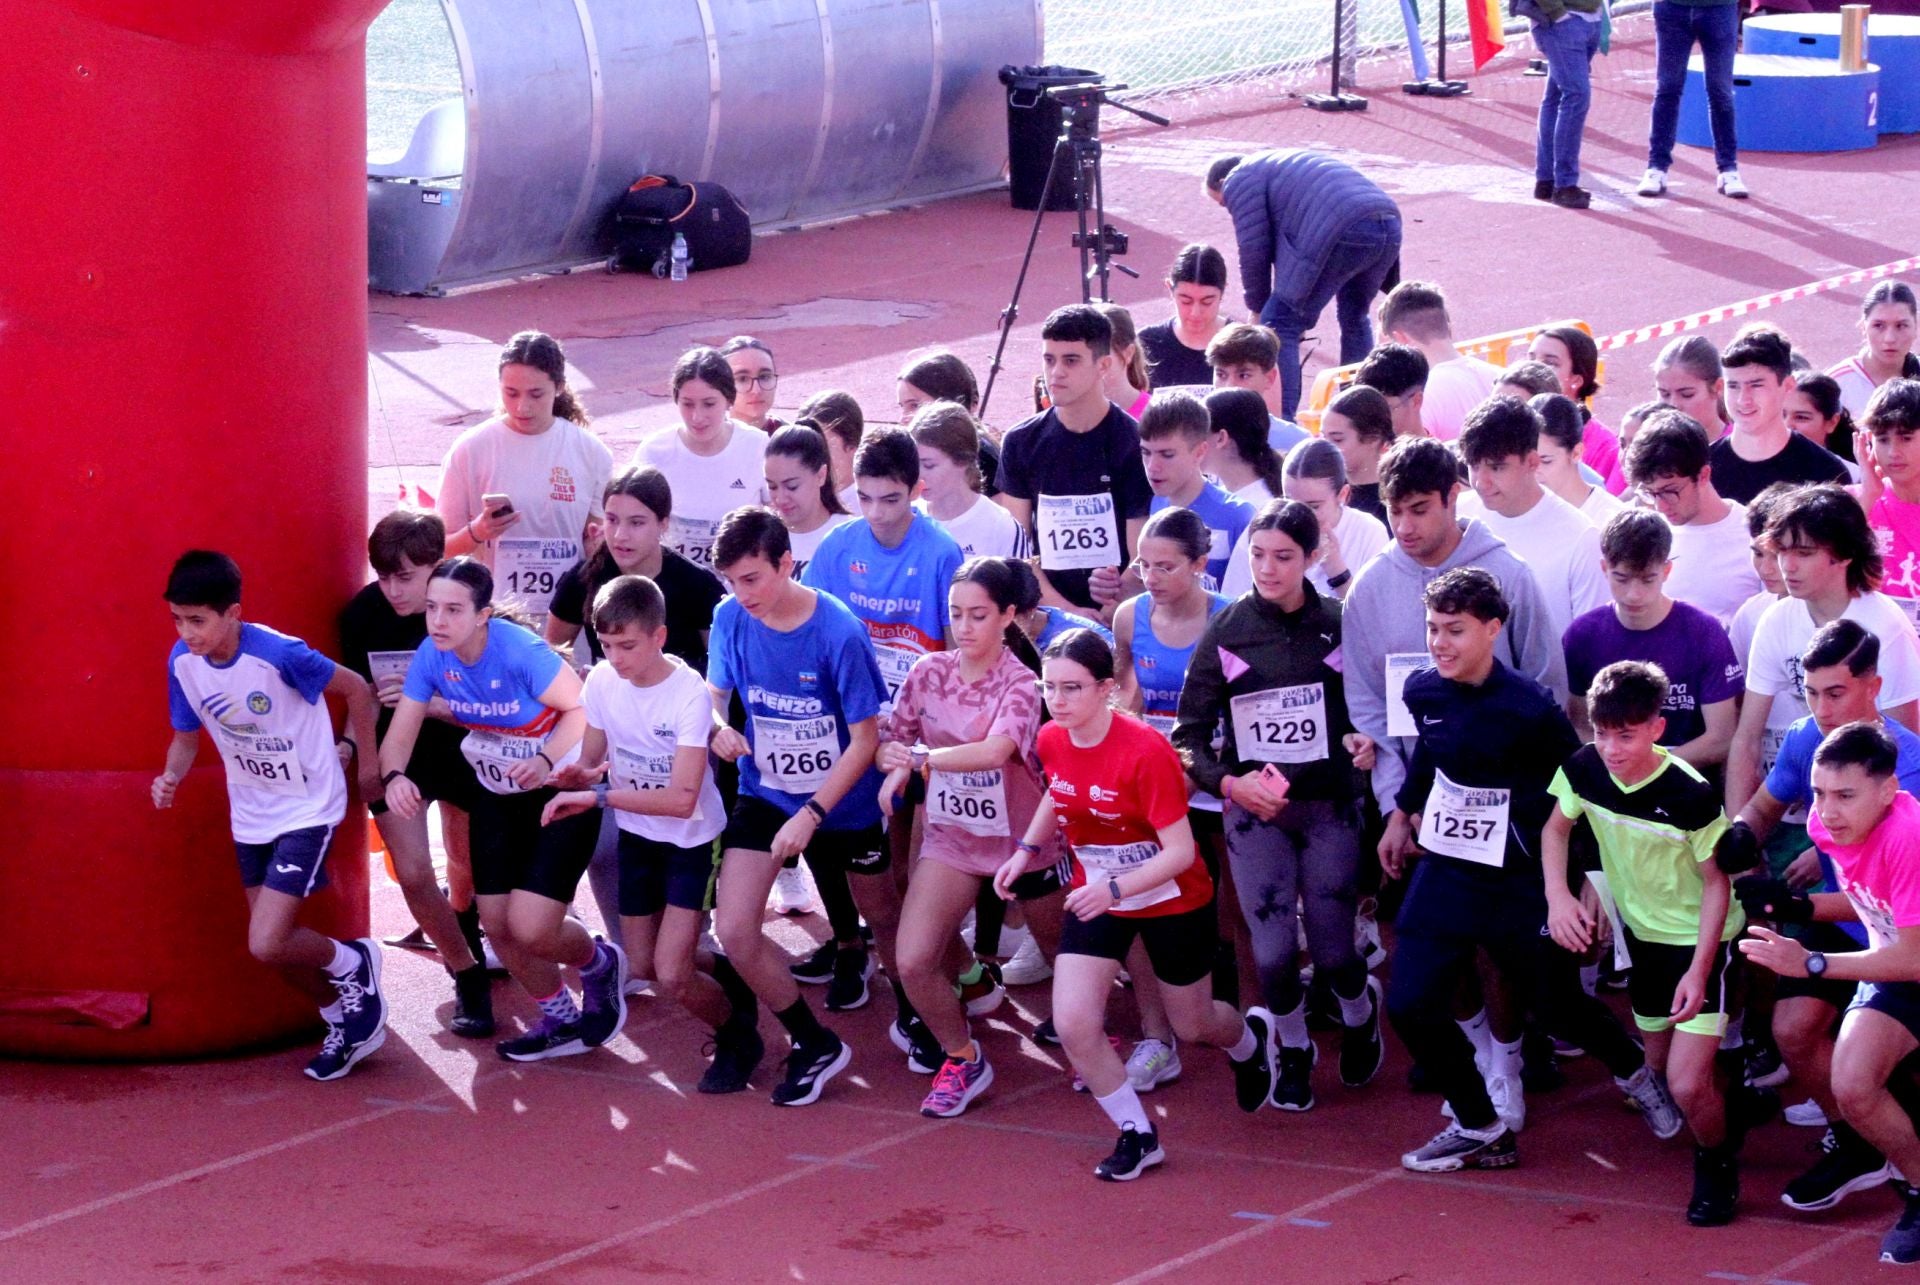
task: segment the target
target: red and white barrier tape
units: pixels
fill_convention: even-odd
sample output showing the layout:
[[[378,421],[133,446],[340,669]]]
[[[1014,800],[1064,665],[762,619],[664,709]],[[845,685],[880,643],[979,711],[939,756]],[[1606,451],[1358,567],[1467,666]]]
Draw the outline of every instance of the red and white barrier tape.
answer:
[[[1688,316],[1607,336],[1597,341],[1598,349],[1605,351],[1671,336],[1796,299],[1851,285],[1856,285],[1920,267],[1920,255],[1873,267],[1850,272],[1819,281],[1725,305]]]

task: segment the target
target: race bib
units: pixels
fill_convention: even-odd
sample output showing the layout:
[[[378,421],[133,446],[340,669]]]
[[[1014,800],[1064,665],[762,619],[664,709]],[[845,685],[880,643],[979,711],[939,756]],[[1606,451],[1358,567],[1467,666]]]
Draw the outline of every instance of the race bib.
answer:
[[[1783,745],[1787,729],[1767,727],[1762,730],[1761,747],[1760,778],[1764,782],[1775,764]],[[1802,826],[1806,824],[1808,815],[1807,808],[1803,803],[1796,802],[1787,806],[1782,815],[1782,822]]]
[[[754,732],[754,758],[762,781],[768,788],[792,794],[811,794],[822,786],[841,754],[837,719],[831,715],[799,720],[778,719],[756,714],[752,716]]]
[[[669,517],[666,542],[684,557],[709,570],[712,566],[711,551],[718,520],[706,520],[685,517],[676,512]]]
[[[576,540],[502,537],[497,543],[494,558],[494,573],[497,586],[502,595],[520,600],[532,614],[544,620],[549,611],[558,580],[580,557],[580,545]]]
[[[1170,741],[1177,724],[1177,716],[1169,714],[1156,714],[1148,713],[1143,716],[1148,725]]]
[[[1230,704],[1238,755],[1243,759],[1271,763],[1300,764],[1327,759],[1328,751],[1325,689],[1322,683],[1311,683],[1233,696]]]
[[[876,659],[887,689],[889,708],[896,698],[914,663],[921,658],[920,652],[876,641],[874,648]]]
[[[609,773],[610,784],[616,789],[635,790],[651,790],[664,789],[671,785],[675,753],[671,751],[642,753],[615,746],[612,751]],[[697,793],[695,807],[689,821],[698,821],[702,819]]]
[[[1043,494],[1038,497],[1037,518],[1042,568],[1049,571],[1120,566],[1124,562],[1115,517],[1115,501],[1110,493],[1058,497]]]
[[[1387,731],[1390,736],[1409,737],[1417,735],[1417,728],[1404,699],[1404,688],[1408,677],[1416,670],[1432,662],[1427,652],[1411,653],[1390,653],[1385,658],[1385,687],[1387,706]]]
[[[1105,885],[1109,879],[1117,878],[1139,867],[1159,854],[1161,849],[1157,843],[1144,841],[1125,845],[1086,845],[1074,847],[1074,851],[1086,873],[1088,884]],[[1124,898],[1110,908],[1117,911],[1137,910],[1178,897],[1177,883],[1172,879],[1147,890]]]
[[[927,786],[928,819],[931,823],[954,827],[976,836],[1010,838],[1011,833],[1003,770],[999,769],[976,772],[947,772],[935,769],[930,774]]]
[[[514,766],[538,755],[544,743],[541,738],[485,729],[471,729],[461,742],[461,752],[473,769],[478,782],[490,792],[503,795],[525,792],[508,776]]]
[[[390,678],[404,679],[416,654],[412,651],[377,651],[368,653],[369,666],[374,684],[378,685]]]
[[[1464,787],[1454,783],[1436,769],[1435,780],[1422,815],[1419,846],[1429,852],[1498,868],[1504,865],[1511,791],[1507,789]]]
[[[306,781],[292,741],[288,738],[268,735],[244,735],[227,733],[220,742],[230,781],[273,794],[291,797],[306,797]]]

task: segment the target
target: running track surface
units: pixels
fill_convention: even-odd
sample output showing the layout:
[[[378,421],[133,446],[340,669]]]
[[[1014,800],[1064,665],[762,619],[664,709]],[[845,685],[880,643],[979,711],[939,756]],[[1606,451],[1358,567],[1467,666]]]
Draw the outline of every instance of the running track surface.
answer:
[[[1890,1192],[1857,1197],[1835,1216],[1796,1218],[1776,1203],[1781,1183],[1813,1160],[1817,1132],[1772,1125],[1749,1146],[1740,1221],[1724,1230],[1686,1228],[1689,1149],[1653,1140],[1590,1061],[1571,1062],[1568,1088],[1533,1100],[1519,1167],[1499,1174],[1433,1178],[1401,1173],[1396,1156],[1438,1129],[1438,1099],[1408,1094],[1400,1049],[1368,1090],[1340,1090],[1327,1037],[1313,1113],[1239,1115],[1220,1055],[1191,1049],[1183,1079],[1151,1096],[1171,1159],[1137,1184],[1107,1187],[1089,1175],[1113,1133],[1092,1102],[1070,1093],[1061,1057],[1020,1038],[1045,1011],[1046,987],[1023,988],[979,1030],[999,1078],[963,1120],[928,1122],[914,1112],[924,1088],[885,1039],[889,999],[833,1021],[855,1047],[855,1063],[814,1108],[779,1112],[756,1093],[699,1100],[700,1031],[658,1000],[637,1000],[623,1036],[595,1055],[518,1068],[445,1033],[449,988],[433,957],[387,952],[394,1017],[386,1047],[343,1082],[315,1086],[297,1074],[310,1046],[189,1065],[98,1067],[6,1063],[0,1073],[0,1278],[36,1282],[118,1279],[497,1280],[923,1280],[930,1274],[1083,1281],[1300,1279],[1351,1281],[1504,1279],[1855,1282],[1874,1276],[1876,1239],[1898,1211]],[[1149,279],[1191,237],[1229,241],[1224,216],[1198,197],[1194,175],[1212,154],[1264,145],[1316,144],[1357,156],[1396,192],[1408,216],[1407,274],[1444,282],[1465,335],[1575,314],[1605,333],[1913,253],[1908,188],[1917,145],[1892,139],[1872,153],[1744,160],[1757,200],[1742,205],[1715,198],[1701,153],[1682,148],[1675,197],[1656,205],[1632,199],[1653,73],[1644,25],[1627,23],[1616,56],[1601,64],[1587,154],[1597,208],[1581,216],[1527,200],[1536,83],[1506,59],[1464,102],[1403,99],[1397,66],[1368,67],[1373,110],[1344,118],[1223,99],[1181,104],[1179,130],[1109,132],[1109,201]],[[994,194],[759,241],[754,266],[679,287],[587,272],[425,300],[374,299],[370,490],[382,512],[400,478],[430,484],[451,435],[486,413],[495,346],[516,328],[540,325],[565,339],[615,453],[665,417],[665,369],[687,344],[755,330],[782,354],[782,406],[836,384],[886,408],[903,355],[942,342],[983,366],[1030,221]],[[1076,296],[1064,216],[1050,215],[992,419],[1010,422],[1046,310]],[[1855,294],[1837,293],[1768,314],[1824,362],[1852,350]],[[1601,416],[1643,396],[1651,350],[1628,353]],[[383,936],[408,927],[397,888],[376,879],[374,925]],[[776,929],[796,953],[824,928],[810,918]],[[509,1030],[529,1005],[504,983],[495,993]],[[1118,282],[1121,303],[1163,298],[1151,283]],[[1131,1003],[1116,992],[1112,1029],[1132,1033]]]

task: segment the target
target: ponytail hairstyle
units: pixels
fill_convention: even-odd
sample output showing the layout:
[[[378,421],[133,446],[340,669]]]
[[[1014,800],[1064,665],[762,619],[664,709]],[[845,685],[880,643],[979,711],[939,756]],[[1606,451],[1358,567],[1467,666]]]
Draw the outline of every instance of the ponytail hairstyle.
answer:
[[[1823,373],[1802,374],[1796,378],[1795,390],[1805,396],[1822,418],[1836,421],[1827,440],[1844,444],[1840,449],[1828,448],[1845,458],[1851,459],[1851,445],[1856,426],[1842,401],[1839,385],[1832,377]]]
[[[1313,438],[1298,445],[1286,455],[1283,467],[1284,476],[1297,480],[1323,480],[1329,483],[1336,499],[1349,482],[1344,457],[1334,444],[1320,438]],[[1276,493],[1275,501],[1285,497]]]
[[[1312,509],[1302,502],[1277,498],[1263,507],[1249,524],[1246,534],[1249,541],[1254,533],[1270,530],[1279,531],[1299,546],[1306,557],[1311,559],[1322,542],[1319,521]]]
[[[964,360],[949,351],[938,351],[916,359],[903,368],[896,378],[922,392],[932,401],[952,401],[973,413],[978,408],[979,392],[975,376]]]
[[[1674,339],[1661,350],[1654,364],[1655,371],[1676,366],[1710,384],[1720,381],[1724,377],[1719,351],[1709,339],[1701,335],[1692,335]]]
[[[1001,559],[1007,563],[1014,577],[1019,614],[1024,616],[1040,607],[1042,599],[1042,592],[1037,575],[1029,562],[1019,559]]]
[[[1228,281],[1227,265],[1221,252],[1210,245],[1202,243],[1191,243],[1181,248],[1169,270],[1166,283],[1170,289],[1181,284],[1191,284],[1224,292]]]
[[[1089,672],[1098,683],[1114,679],[1114,656],[1110,645],[1090,628],[1075,628],[1063,632],[1048,645],[1043,654],[1043,659],[1065,659],[1078,664]]]
[[[684,384],[696,380],[704,382],[722,394],[731,407],[737,397],[737,386],[729,364],[720,352],[710,347],[696,347],[683,354],[673,366],[670,377],[671,394],[675,401]]]
[[[1204,519],[1191,509],[1180,507],[1167,507],[1152,515],[1141,530],[1140,545],[1150,538],[1166,539],[1174,543],[1189,561],[1205,561],[1210,554],[1212,545],[1211,532]]]
[[[1111,328],[1111,350],[1117,355],[1122,348],[1131,350],[1124,370],[1129,384],[1137,391],[1147,391],[1150,382],[1147,365],[1138,337],[1134,321],[1127,308],[1111,303],[1093,304],[1109,321]]]
[[[952,401],[935,401],[922,406],[911,418],[907,429],[916,445],[939,451],[955,464],[965,467],[968,484],[976,492],[983,492],[983,479],[979,467],[980,425],[967,408]]]
[[[512,600],[495,601],[493,597],[495,585],[494,577],[486,565],[475,558],[463,555],[447,559],[439,563],[429,575],[429,583],[436,580],[451,580],[466,588],[476,612],[491,612],[492,617],[518,625],[538,635],[531,618],[518,603]]]
[[[536,369],[550,378],[555,386],[553,414],[582,427],[589,425],[590,419],[581,401],[567,386],[565,353],[559,341],[541,331],[529,330],[515,333],[503,348],[498,359],[497,371],[502,371],[510,364],[524,365]]]
[[[830,454],[823,432],[812,420],[803,419],[776,430],[769,439],[764,454],[778,455],[798,461],[803,468],[824,473],[821,489],[821,503],[830,515],[847,513],[833,486]]]
[[[603,504],[615,496],[624,496],[636,500],[650,511],[664,528],[672,513],[672,489],[664,473],[651,466],[631,466],[613,475],[603,490]],[[613,577],[619,571],[607,542],[603,540],[587,561],[589,584]]]
[[[971,583],[980,586],[998,610],[1015,609],[1016,619],[1005,628],[1003,644],[1037,676],[1040,672],[1040,655],[1017,621],[1025,596],[1021,579],[1014,567],[1026,565],[1015,560],[993,557],[976,557],[967,560],[955,573],[951,584]]]
[[[1598,348],[1593,338],[1584,331],[1575,326],[1555,326],[1540,332],[1545,336],[1558,341],[1566,348],[1569,358],[1571,379],[1579,387],[1563,389],[1564,394],[1579,404],[1583,413],[1583,423],[1592,416],[1585,403],[1600,392],[1601,386],[1598,379]]]
[[[1229,446],[1242,461],[1253,468],[1272,494],[1277,497],[1282,493],[1282,472],[1280,459],[1269,443],[1271,416],[1261,395],[1249,388],[1220,388],[1207,395],[1205,403],[1213,430],[1225,434]]]

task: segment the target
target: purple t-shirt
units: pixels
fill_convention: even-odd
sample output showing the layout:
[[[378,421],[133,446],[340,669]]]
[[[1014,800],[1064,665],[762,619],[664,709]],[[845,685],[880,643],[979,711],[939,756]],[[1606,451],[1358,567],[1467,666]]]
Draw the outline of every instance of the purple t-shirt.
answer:
[[[1611,604],[1579,615],[1569,626],[1563,638],[1571,692],[1584,696],[1599,670],[1616,661],[1635,660],[1656,663],[1666,674],[1671,685],[1663,710],[1668,723],[1659,743],[1671,747],[1693,740],[1704,732],[1703,707],[1734,698],[1743,688],[1744,672],[1726,633],[1713,616],[1684,602],[1675,601],[1663,622],[1649,630],[1631,630],[1620,623]]]

